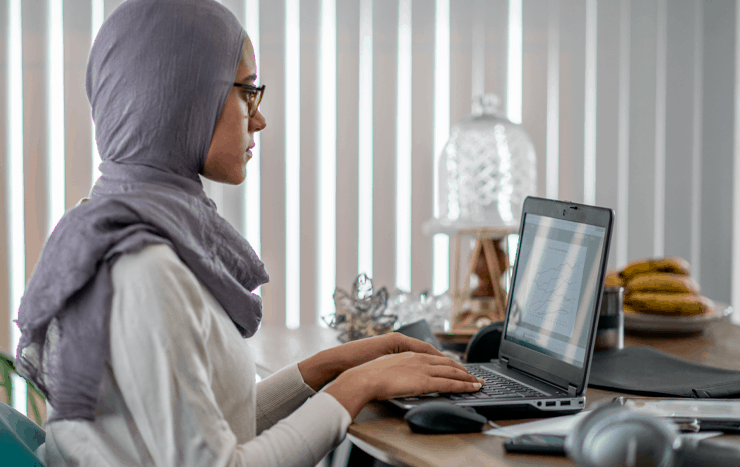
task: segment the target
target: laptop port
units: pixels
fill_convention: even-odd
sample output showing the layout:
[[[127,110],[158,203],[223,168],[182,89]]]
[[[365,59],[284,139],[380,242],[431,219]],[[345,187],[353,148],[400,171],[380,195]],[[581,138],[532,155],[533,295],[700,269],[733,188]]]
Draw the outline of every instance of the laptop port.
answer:
[[[547,407],[555,406],[556,404],[556,402],[554,401],[547,401],[546,404]]]
[[[561,401],[560,405],[563,406],[567,406],[571,405],[571,401]]]

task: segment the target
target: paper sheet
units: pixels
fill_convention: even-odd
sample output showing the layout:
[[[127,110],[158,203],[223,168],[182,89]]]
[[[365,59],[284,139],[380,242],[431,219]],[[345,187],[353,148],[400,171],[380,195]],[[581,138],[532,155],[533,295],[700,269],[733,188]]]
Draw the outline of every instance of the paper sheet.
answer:
[[[583,411],[577,414],[543,419],[541,420],[493,429],[483,432],[485,434],[504,437],[508,438],[528,433],[535,433],[560,434],[565,435],[569,433],[576,425],[588,412]]]
[[[577,423],[590,412],[585,411],[574,415],[549,418],[485,431],[484,434],[509,438],[523,434],[537,433],[540,434],[552,434],[567,435],[577,424]],[[703,439],[720,435],[720,432],[700,432],[698,433],[681,434],[681,438],[688,438]]]

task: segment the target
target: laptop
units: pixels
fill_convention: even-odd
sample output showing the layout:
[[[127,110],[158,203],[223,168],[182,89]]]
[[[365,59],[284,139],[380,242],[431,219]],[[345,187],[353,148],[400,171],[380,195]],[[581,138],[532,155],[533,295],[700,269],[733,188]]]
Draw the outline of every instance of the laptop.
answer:
[[[583,410],[603,287],[614,215],[611,209],[529,196],[524,202],[519,231],[519,239],[508,298],[503,332],[497,358],[489,362],[464,365],[472,373],[486,381],[481,390],[475,393],[435,394],[393,399],[389,401],[405,410],[431,401],[445,400],[453,404],[481,409],[513,409],[516,413],[529,412],[542,416],[574,413]]]

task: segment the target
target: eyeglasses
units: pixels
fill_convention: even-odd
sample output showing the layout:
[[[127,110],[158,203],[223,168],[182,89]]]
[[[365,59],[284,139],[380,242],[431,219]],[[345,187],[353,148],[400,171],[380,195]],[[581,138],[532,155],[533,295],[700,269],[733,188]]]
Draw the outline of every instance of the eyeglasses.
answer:
[[[247,92],[249,96],[247,101],[248,107],[248,115],[250,118],[254,116],[261,101],[264,94],[265,85],[258,87],[253,86],[248,84],[234,83],[234,86],[243,88]]]

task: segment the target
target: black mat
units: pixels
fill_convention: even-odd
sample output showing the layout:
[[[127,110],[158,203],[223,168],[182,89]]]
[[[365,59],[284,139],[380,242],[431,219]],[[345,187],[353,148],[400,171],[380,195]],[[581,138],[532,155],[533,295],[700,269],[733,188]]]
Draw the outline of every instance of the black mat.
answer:
[[[649,347],[632,347],[623,349],[594,352],[588,386],[644,395],[674,396],[702,398],[740,397],[740,371],[721,369],[698,364],[675,357]]]

